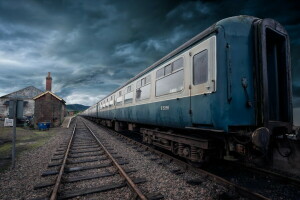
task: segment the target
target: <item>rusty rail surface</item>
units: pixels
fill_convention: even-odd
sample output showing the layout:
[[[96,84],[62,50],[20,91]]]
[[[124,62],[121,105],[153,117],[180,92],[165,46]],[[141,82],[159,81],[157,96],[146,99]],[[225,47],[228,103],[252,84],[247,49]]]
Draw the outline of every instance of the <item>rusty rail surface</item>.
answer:
[[[83,122],[93,136],[108,156],[112,162],[115,167],[117,168],[120,175],[124,177],[126,181],[129,186],[137,195],[141,200],[147,200],[147,198],[141,191],[138,187],[127,174],[123,169],[112,156],[107,150],[103,144],[100,141],[94,133],[88,126],[84,121]]]
[[[57,198],[58,191],[61,181],[64,170],[66,163],[69,152],[74,136],[76,129],[76,127],[77,123],[75,123],[71,137],[67,147],[67,149],[65,153],[62,165],[61,165],[59,173],[56,179],[55,185],[53,190],[52,191],[51,195],[50,200],[56,200]]]
[[[95,124],[102,128],[109,132],[110,132],[122,138],[127,140],[129,142],[138,146],[142,148],[158,155],[163,158],[167,159],[171,162],[173,162],[180,165],[187,170],[187,169],[198,174],[203,177],[205,177],[226,187],[230,189],[234,189],[239,195],[243,196],[252,200],[270,200],[270,199],[262,195],[247,189],[229,181],[219,176],[213,174],[209,172],[202,169],[197,168],[185,162],[175,158],[158,150],[154,149],[150,147],[125,136],[122,135],[115,131],[101,125],[97,124]]]

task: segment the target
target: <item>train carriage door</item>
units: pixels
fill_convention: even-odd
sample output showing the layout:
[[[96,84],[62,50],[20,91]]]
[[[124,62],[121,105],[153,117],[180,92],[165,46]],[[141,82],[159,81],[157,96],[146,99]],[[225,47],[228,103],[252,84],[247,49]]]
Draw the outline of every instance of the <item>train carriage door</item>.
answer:
[[[211,107],[211,96],[210,94],[216,91],[216,36],[211,36],[211,37],[198,44],[189,51],[190,61],[191,80],[189,90],[190,88],[190,113],[193,125],[196,126],[212,126]]]
[[[283,27],[277,22],[271,19],[265,19],[255,22],[257,57],[256,75],[257,82],[256,90],[258,94],[257,97],[257,122],[260,126],[262,124],[268,128],[277,127],[287,127],[290,132],[293,123],[292,116],[292,103],[291,80],[291,73],[289,45],[289,38],[287,33]]]

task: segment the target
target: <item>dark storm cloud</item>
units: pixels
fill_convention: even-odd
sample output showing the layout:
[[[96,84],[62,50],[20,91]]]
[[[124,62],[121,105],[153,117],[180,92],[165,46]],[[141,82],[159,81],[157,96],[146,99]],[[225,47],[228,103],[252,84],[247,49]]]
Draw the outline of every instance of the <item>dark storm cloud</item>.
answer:
[[[294,95],[300,98],[300,62],[299,58],[300,52],[299,8],[297,4],[292,2],[272,1],[272,3],[267,3],[260,1],[175,1],[171,0],[161,1],[136,1],[132,0],[126,1],[121,0],[117,1],[80,1],[76,0],[58,1],[0,1],[0,83],[1,87],[0,96],[31,84],[43,90],[45,83],[45,77],[48,70],[52,72],[54,92],[63,97],[69,103],[81,103],[89,106],[165,55],[192,37],[219,20],[228,17],[241,14],[256,16],[262,18],[273,18],[283,24],[290,34],[294,88]]]

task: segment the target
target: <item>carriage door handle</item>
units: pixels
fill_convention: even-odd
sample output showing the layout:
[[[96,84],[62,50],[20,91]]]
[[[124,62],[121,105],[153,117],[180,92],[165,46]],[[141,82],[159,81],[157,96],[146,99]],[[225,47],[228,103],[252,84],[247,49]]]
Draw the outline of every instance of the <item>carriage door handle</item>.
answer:
[[[249,95],[247,91],[248,83],[246,78],[244,76],[241,81],[242,82],[242,86],[244,89],[245,95],[247,100],[246,101],[246,107],[250,107],[248,108],[252,107],[252,104],[250,100]]]

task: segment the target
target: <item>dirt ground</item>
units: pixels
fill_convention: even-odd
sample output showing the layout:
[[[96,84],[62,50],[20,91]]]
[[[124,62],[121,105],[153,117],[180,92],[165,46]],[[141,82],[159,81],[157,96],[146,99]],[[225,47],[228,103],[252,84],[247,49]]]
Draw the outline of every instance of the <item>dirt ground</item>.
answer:
[[[41,175],[46,170],[51,158],[61,144],[68,140],[72,129],[63,128],[59,127],[60,128],[52,128],[48,131],[29,130],[22,128],[17,128],[17,155],[16,164],[14,169],[10,169],[10,162],[0,173],[0,199],[34,199],[39,197],[40,195],[39,191],[34,190],[34,186],[42,182]],[[11,146],[10,141],[0,145],[0,150],[1,156],[10,156]],[[11,137],[11,128],[2,129],[0,126],[0,138],[3,140]]]
[[[25,128],[17,127],[16,132],[16,155],[19,156],[23,153],[44,145],[49,139],[57,134],[57,128],[53,128],[47,131],[30,130],[29,128]],[[0,125],[0,173],[4,171],[10,167],[11,165],[12,140],[12,134],[13,130],[12,127],[4,127]],[[0,123],[3,122],[4,121],[0,121]]]

